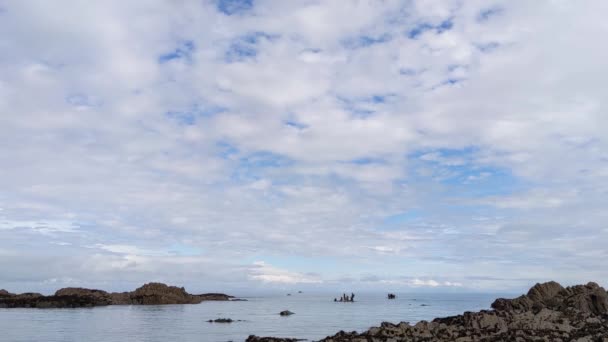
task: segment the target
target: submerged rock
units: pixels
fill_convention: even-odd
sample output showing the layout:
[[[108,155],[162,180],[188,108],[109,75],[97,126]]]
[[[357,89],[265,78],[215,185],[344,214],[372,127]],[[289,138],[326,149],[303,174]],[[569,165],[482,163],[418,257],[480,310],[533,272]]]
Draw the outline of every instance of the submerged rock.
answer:
[[[302,339],[288,338],[284,338],[264,337],[258,337],[254,335],[250,335],[246,340],[245,342],[292,342],[305,341]]]
[[[231,323],[235,321],[229,318],[217,318],[219,319],[212,320],[208,320],[209,323]]]

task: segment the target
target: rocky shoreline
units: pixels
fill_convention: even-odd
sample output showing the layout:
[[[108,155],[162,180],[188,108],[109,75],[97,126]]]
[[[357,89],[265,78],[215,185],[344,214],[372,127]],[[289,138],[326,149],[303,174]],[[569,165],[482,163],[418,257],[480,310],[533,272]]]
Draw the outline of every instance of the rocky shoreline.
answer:
[[[362,333],[341,331],[334,335],[325,338],[318,342],[414,342],[449,341],[464,342],[519,341],[523,342],[534,341],[547,341],[608,342],[608,292],[596,283],[591,283],[564,288],[556,282],[548,282],[533,286],[527,294],[514,299],[498,298],[492,305],[492,310],[483,310],[479,312],[466,312],[461,315],[435,319],[430,322],[422,321],[412,325],[406,322],[395,324],[385,322]],[[251,335],[245,342],[291,342],[297,339],[259,337]]]
[[[0,290],[0,308],[68,308],[89,307],[113,305],[153,305],[176,304],[197,304],[203,301],[217,300],[224,301],[231,300],[232,296],[220,293],[190,294],[182,287],[171,286],[161,283],[148,283],[131,292],[111,293],[102,290],[81,288],[63,288],[48,297],[38,293],[30,293],[14,294],[4,290]]]

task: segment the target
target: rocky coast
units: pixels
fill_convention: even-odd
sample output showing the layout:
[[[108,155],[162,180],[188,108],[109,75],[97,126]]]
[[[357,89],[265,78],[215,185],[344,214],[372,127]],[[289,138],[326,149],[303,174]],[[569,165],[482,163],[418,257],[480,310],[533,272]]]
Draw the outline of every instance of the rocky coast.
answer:
[[[479,312],[466,312],[461,315],[435,319],[430,322],[424,320],[413,325],[407,322],[395,324],[385,322],[362,333],[341,331],[334,335],[324,338],[320,342],[445,342],[449,341],[464,342],[519,341],[523,342],[534,341],[545,341],[608,342],[608,292],[596,283],[565,287],[553,281],[533,286],[527,294],[513,299],[498,298],[492,305],[492,310],[483,310]],[[296,339],[249,336],[246,342],[290,342]]]
[[[81,288],[62,288],[53,295],[45,296],[39,293],[30,293],[14,294],[4,290],[0,290],[0,308],[66,308],[89,307],[113,305],[152,305],[175,304],[197,304],[203,301],[215,300],[230,301],[232,296],[220,293],[190,294],[182,287],[171,286],[161,283],[148,283],[131,292],[111,293],[102,290]]]

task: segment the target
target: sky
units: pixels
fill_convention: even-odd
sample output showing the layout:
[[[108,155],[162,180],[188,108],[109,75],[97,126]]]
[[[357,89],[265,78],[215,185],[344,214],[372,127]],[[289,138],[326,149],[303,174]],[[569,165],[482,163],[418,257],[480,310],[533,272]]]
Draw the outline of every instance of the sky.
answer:
[[[47,293],[68,285],[128,291],[150,280],[184,286],[191,291],[336,290],[403,291],[524,291],[536,282],[555,280],[567,285],[595,281],[608,286],[608,209],[608,90],[607,1],[351,0],[84,1],[0,0],[0,287],[16,292],[37,291]]]

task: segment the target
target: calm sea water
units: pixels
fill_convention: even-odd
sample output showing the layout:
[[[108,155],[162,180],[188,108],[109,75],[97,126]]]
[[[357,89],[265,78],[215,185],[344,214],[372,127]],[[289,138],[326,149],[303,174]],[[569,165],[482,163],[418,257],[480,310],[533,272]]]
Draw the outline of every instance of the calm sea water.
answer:
[[[172,341],[191,342],[244,341],[248,335],[293,337],[316,340],[335,333],[340,330],[351,331],[362,331],[386,321],[395,322],[406,321],[413,323],[438,317],[460,314],[465,311],[475,311],[488,308],[497,295],[485,294],[399,294],[396,300],[387,300],[384,294],[357,294],[354,303],[333,303],[333,295],[301,294],[252,297],[245,297],[249,301],[235,302],[205,302],[195,305],[135,306],[115,306],[80,309],[0,309],[0,341],[15,342],[45,341],[50,342],[125,342],[161,342]],[[205,321],[222,317],[243,321],[229,324],[209,323]],[[283,318],[277,314],[288,309],[296,314]]]

